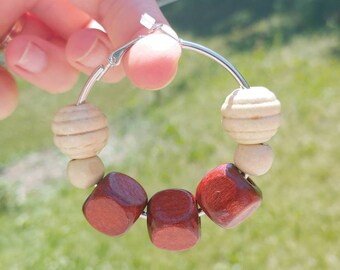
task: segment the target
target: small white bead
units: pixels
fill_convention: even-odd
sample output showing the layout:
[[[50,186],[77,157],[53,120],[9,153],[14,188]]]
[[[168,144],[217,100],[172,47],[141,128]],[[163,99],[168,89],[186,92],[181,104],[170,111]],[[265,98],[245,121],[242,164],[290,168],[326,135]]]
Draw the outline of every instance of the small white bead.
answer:
[[[97,156],[85,159],[71,160],[68,164],[67,171],[69,179],[72,185],[78,188],[85,189],[95,185],[101,180],[104,175],[104,169],[105,171],[104,165],[100,158]]]
[[[228,95],[221,109],[223,118],[222,121],[223,128],[240,144],[256,144],[266,142],[276,133],[280,123],[280,112],[281,106],[274,93],[263,87],[252,87],[248,89],[237,89]]]
[[[234,154],[234,162],[236,166],[243,172],[248,175],[257,176],[265,174],[271,167],[273,162],[273,152],[270,146],[266,144],[259,144],[249,145],[239,144]]]

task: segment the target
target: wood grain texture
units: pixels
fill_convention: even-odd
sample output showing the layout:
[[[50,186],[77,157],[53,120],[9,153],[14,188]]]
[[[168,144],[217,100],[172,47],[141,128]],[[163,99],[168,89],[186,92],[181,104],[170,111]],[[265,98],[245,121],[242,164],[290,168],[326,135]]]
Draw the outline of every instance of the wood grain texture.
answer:
[[[222,123],[223,127],[234,140],[240,144],[256,144],[265,142],[275,135],[280,124],[280,114],[281,106],[274,93],[264,87],[252,87],[248,89],[236,89],[229,95],[227,97],[221,108],[222,117]]]
[[[112,236],[117,236],[126,232],[138,218],[144,209],[147,203],[147,196],[145,191],[141,185],[134,179],[124,174],[120,173],[112,172],[99,182],[97,186],[85,202],[83,206],[83,212],[88,222],[97,230],[105,234]]]
[[[98,156],[94,156],[86,159],[72,160],[68,163],[67,173],[70,183],[74,186],[78,188],[85,189],[93,186],[101,180],[104,175],[105,170],[104,165],[100,158]]]
[[[97,155],[106,144],[109,135],[108,122],[106,117],[100,109],[89,103],[85,103],[80,105],[68,105],[61,108],[56,114],[52,124],[52,128],[54,135],[54,143],[60,150],[62,152],[67,155],[72,159],[83,159],[92,157]]]
[[[193,195],[188,191],[180,189],[168,189],[157,193],[150,199],[147,210],[148,212],[147,222],[149,235],[153,244],[159,248],[174,251],[179,251],[188,249],[194,246],[198,241],[200,237],[200,220],[198,213],[197,204]]]
[[[212,170],[202,179],[197,188],[196,193],[197,201],[205,213],[217,224],[225,228],[231,228],[237,226],[257,209],[261,203],[262,199],[262,195],[260,189],[250,180],[246,180],[236,167],[230,163],[228,164],[223,164]]]

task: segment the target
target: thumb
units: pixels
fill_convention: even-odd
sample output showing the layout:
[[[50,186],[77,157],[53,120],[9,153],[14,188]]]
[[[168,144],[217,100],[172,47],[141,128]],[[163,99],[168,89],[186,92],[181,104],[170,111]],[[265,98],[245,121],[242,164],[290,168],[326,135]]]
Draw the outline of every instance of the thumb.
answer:
[[[178,61],[181,53],[181,49],[178,43],[173,39],[162,33],[153,33],[136,43],[129,51],[123,59],[123,64],[125,72],[131,81],[138,87],[148,89],[159,89],[170,83],[176,73]],[[139,23],[142,14],[147,13],[154,18],[160,23],[167,24],[167,21],[160,10],[155,0],[146,0],[142,1],[136,0],[90,0],[86,1],[78,0],[72,0],[72,2],[96,20],[103,26],[111,40],[114,49],[118,48],[131,40],[141,34],[145,34],[148,30]]]

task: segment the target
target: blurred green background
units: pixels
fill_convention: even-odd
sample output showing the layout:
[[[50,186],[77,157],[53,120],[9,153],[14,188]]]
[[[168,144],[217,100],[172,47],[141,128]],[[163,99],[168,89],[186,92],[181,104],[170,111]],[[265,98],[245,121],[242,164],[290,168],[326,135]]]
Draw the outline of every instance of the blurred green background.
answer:
[[[163,8],[165,15],[181,37],[207,46],[223,55],[239,69],[251,85],[263,85],[274,91],[282,104],[282,127],[270,143],[276,155],[273,167],[267,175],[253,179],[262,190],[264,198],[263,204],[252,217],[233,230],[223,230],[206,218],[202,217],[202,234],[200,242],[193,249],[180,253],[166,252],[155,248],[149,241],[145,220],[138,220],[128,233],[118,238],[111,238],[94,231],[86,222],[81,211],[82,204],[91,190],[77,190],[69,184],[65,175],[67,159],[53,147],[50,124],[54,114],[59,107],[75,101],[85,77],[68,93],[56,96],[47,94],[20,80],[20,104],[14,115],[0,123],[0,269],[209,269],[213,270],[232,269],[340,269],[340,154],[339,143],[340,121],[340,78],[339,1],[304,0],[296,1],[291,0],[259,1],[182,0]],[[90,97],[91,102],[101,107],[110,120],[111,136],[109,144],[101,154],[108,170],[122,171],[140,181],[150,198],[154,192],[167,188],[184,188],[194,192],[197,184],[208,171],[222,163],[231,161],[235,144],[222,129],[220,123],[220,107],[227,95],[238,86],[224,70],[210,60],[191,52],[184,51],[177,77],[170,86],[158,92],[139,91],[126,80],[114,85],[99,84]]]

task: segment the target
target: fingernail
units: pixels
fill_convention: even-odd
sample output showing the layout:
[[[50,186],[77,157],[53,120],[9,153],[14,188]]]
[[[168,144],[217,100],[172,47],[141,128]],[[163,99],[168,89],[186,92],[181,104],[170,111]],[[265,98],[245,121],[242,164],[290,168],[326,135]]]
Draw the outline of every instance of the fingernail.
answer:
[[[15,65],[29,72],[34,73],[38,73],[42,71],[47,65],[47,56],[43,49],[42,49],[38,46],[32,42],[29,42],[26,47],[23,53]]]
[[[77,59],[76,62],[86,67],[90,67],[91,68],[96,67],[101,64],[103,63],[110,53],[108,49],[104,44],[104,43],[97,38],[92,44],[85,54]]]

